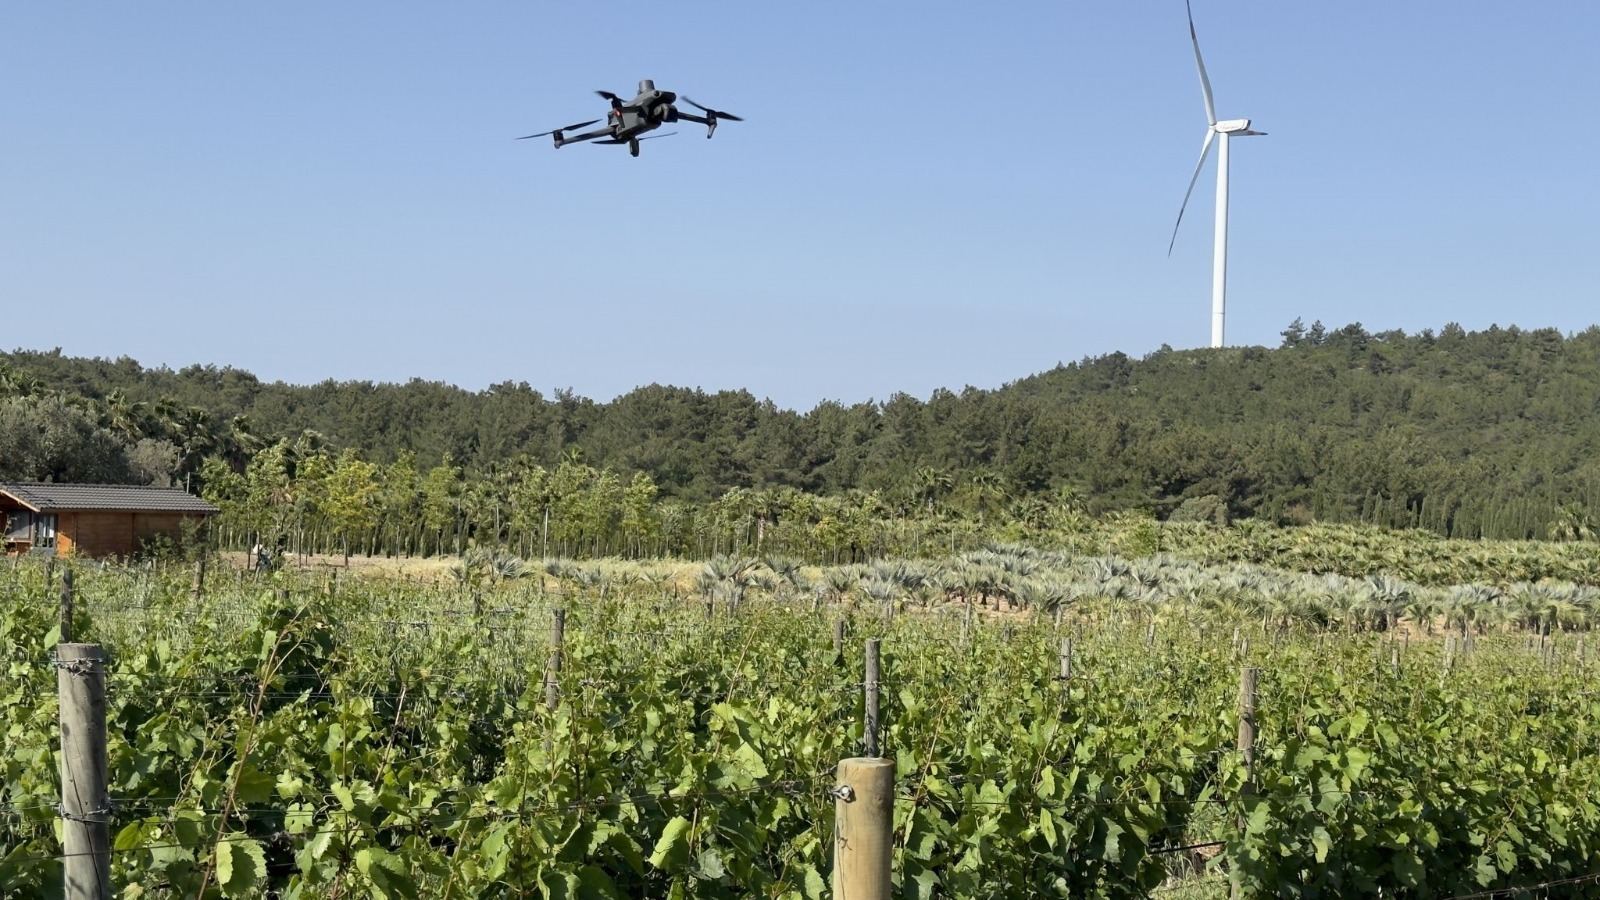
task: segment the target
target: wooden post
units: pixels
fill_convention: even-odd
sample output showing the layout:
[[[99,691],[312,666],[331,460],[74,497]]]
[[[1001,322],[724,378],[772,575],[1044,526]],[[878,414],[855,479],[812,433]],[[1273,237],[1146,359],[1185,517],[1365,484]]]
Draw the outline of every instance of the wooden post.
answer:
[[[59,607],[60,631],[60,643],[71,643],[73,639],[74,583],[74,576],[70,567],[64,571]]]
[[[559,703],[559,677],[563,662],[563,650],[566,610],[558,607],[553,612],[553,618],[550,641],[550,650],[546,670],[546,702],[547,710],[554,711]]]
[[[1059,657],[1059,672],[1058,679],[1065,683],[1070,680],[1072,673],[1073,642],[1071,637],[1064,637],[1061,642]]]
[[[846,624],[843,618],[839,618],[834,621],[833,626],[833,643],[834,655],[836,660],[842,660],[844,652],[844,648],[845,630]]]
[[[108,791],[107,746],[106,742],[105,653],[97,644],[63,643],[56,648],[60,713],[62,801],[60,812],[63,838],[64,896],[68,900],[110,900],[112,893],[110,873],[110,829],[111,803]]]
[[[838,900],[889,900],[893,895],[891,872],[893,836],[894,761],[875,758],[853,758],[840,761],[837,771],[837,786],[832,793],[836,800],[835,845],[832,896]]]
[[[1256,698],[1259,669],[1255,667],[1246,667],[1241,670],[1239,705],[1238,748],[1242,754],[1246,772],[1244,792],[1248,794],[1254,791],[1254,774],[1255,746],[1257,730],[1256,715]]]
[[[1152,619],[1147,628],[1146,641],[1147,646],[1153,646],[1156,638],[1156,622]]]
[[[1259,669],[1255,667],[1243,667],[1241,671],[1239,701],[1238,749],[1241,753],[1245,769],[1245,779],[1241,789],[1241,796],[1248,798],[1254,794],[1254,768],[1256,733],[1256,694]],[[1230,897],[1236,900],[1242,896],[1238,886],[1234,885],[1230,890]],[[1242,831],[1243,821],[1238,823]]]
[[[879,715],[880,639],[874,638],[866,642],[864,692],[863,736],[865,748],[865,756],[869,758],[879,758],[879,744],[878,737]]]
[[[203,551],[197,560],[192,588],[192,598],[195,603],[199,602],[203,595],[206,572],[206,557]]]

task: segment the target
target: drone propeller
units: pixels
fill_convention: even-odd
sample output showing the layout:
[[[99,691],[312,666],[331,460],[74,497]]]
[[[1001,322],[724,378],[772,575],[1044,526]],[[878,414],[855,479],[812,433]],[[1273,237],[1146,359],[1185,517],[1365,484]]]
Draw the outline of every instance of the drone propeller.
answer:
[[[709,108],[701,105],[686,96],[684,96],[684,101],[706,113],[708,118],[717,119],[725,119],[735,121],[744,121],[742,117],[722,111]]]
[[[584,122],[566,126],[546,132],[517,137],[518,140],[548,136],[589,126],[601,120],[592,120]]]
[[[599,90],[595,92],[604,99],[609,101],[613,110],[621,110],[624,106],[622,99],[617,95],[608,91]]]

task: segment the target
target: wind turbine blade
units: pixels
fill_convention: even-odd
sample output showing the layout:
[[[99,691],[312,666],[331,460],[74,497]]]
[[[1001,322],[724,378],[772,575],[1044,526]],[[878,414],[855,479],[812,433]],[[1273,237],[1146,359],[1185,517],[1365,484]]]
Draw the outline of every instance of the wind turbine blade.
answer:
[[[1169,258],[1175,243],[1176,237],[1189,199],[1207,158],[1216,134],[1214,130],[1208,129],[1201,153],[1187,190],[1174,227],[1172,237],[1169,243]]]
[[[1212,90],[1202,58],[1194,25],[1190,0],[1186,0],[1186,8],[1188,12],[1189,28],[1193,47],[1202,88],[1208,123],[1214,126],[1216,122]]]

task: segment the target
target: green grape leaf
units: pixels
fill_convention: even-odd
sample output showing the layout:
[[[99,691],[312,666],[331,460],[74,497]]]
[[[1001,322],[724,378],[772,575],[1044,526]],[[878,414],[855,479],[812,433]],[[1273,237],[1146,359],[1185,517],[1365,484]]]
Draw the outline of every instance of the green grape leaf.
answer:
[[[240,833],[229,833],[219,839],[214,851],[216,872],[219,886],[226,897],[243,897],[253,893],[257,881],[266,876],[265,852],[259,843]]]
[[[688,858],[691,827],[690,821],[682,816],[676,816],[665,825],[652,853],[648,861],[653,867],[666,871],[676,871],[682,868]]]

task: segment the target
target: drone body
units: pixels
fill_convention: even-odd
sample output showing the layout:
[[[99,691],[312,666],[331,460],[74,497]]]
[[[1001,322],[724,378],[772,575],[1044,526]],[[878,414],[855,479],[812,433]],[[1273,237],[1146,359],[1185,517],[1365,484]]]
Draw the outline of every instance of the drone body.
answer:
[[[741,117],[702,106],[684,96],[684,101],[705,114],[699,115],[679,110],[675,104],[678,99],[677,93],[657,90],[652,80],[640,80],[638,94],[630,101],[624,102],[618,95],[605,91],[595,92],[612,104],[603,127],[573,135],[565,133],[596,124],[602,120],[592,120],[541,133],[523,136],[518,139],[552,136],[556,149],[570,143],[587,142],[610,145],[627,145],[631,156],[639,156],[639,141],[667,135],[645,135],[664,124],[686,121],[708,126],[707,139],[713,135],[720,120],[743,121]]]

